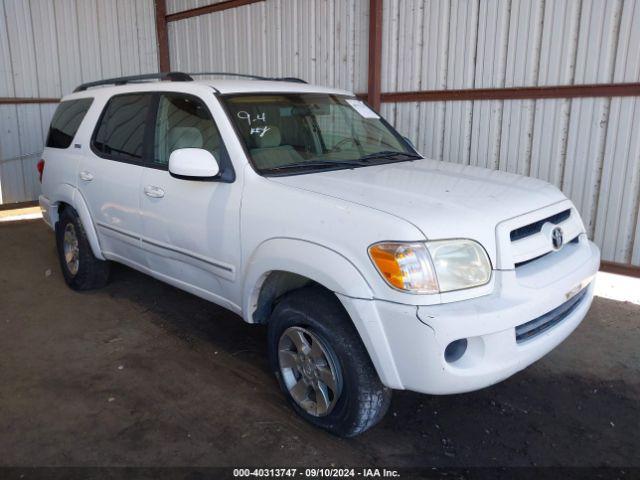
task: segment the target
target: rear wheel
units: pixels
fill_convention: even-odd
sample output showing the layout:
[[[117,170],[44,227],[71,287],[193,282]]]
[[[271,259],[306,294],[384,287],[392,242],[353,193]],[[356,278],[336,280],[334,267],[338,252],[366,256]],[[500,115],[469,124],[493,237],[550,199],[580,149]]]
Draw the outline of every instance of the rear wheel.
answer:
[[[269,321],[268,329],[269,353],[271,366],[289,402],[297,413],[310,423],[344,437],[351,437],[363,432],[377,423],[385,414],[391,400],[391,390],[385,387],[380,381],[363,344],[347,313],[334,295],[325,289],[313,286],[286,294],[278,303]]]
[[[63,210],[56,226],[56,240],[59,260],[64,278],[67,284],[75,290],[88,290],[102,287],[107,283],[109,274],[109,263],[98,259],[94,256],[83,226],[77,214],[70,206]]]

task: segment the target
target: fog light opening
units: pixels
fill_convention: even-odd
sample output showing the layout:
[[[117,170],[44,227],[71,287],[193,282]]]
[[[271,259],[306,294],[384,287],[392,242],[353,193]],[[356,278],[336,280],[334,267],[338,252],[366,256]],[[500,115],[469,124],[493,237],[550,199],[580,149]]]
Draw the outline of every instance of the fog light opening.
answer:
[[[465,353],[467,349],[468,343],[467,338],[453,341],[446,347],[444,355],[445,355],[445,360],[449,363],[455,362],[461,358]]]

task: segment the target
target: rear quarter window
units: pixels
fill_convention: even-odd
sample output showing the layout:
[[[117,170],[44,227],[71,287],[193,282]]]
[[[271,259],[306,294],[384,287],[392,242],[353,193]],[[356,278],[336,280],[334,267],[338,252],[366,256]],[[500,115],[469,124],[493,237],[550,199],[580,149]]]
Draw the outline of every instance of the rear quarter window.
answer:
[[[70,146],[75,136],[80,125],[93,101],[93,98],[84,98],[82,99],[64,101],[60,103],[55,112],[49,130],[45,147],[65,149]]]

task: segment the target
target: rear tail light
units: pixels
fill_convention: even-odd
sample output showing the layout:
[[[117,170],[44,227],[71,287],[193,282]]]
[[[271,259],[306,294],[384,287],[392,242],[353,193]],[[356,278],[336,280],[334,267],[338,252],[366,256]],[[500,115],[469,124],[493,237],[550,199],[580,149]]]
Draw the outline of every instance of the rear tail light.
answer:
[[[37,170],[39,174],[39,180],[42,184],[42,178],[44,170],[45,164],[45,163],[44,159],[41,159],[37,164]]]

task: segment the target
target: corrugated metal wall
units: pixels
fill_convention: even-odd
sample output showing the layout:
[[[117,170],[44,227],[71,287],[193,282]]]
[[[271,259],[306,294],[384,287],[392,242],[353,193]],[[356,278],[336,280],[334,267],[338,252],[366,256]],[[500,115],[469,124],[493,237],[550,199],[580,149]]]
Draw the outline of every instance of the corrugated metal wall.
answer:
[[[384,0],[383,21],[382,92],[581,84],[640,81],[640,0]],[[562,188],[580,209],[590,234],[603,249],[603,259],[640,266],[640,98],[588,98],[572,99],[437,102],[382,104],[382,113],[428,157],[510,171],[545,179]],[[183,71],[222,70],[269,75],[300,76],[313,83],[336,86],[358,92],[366,92],[368,53],[368,0],[268,0],[262,3],[170,23],[169,30],[172,67]],[[169,13],[213,3],[205,0],[168,0]]]
[[[384,0],[382,92],[388,92],[640,81],[640,0]],[[591,236],[603,247],[603,259],[640,266],[640,98],[588,98],[572,99],[437,102],[383,104],[381,112],[425,154],[433,158],[500,169],[543,178],[562,188],[579,207]],[[184,71],[221,70],[279,76],[299,76],[313,82],[366,93],[368,53],[368,0],[271,0],[169,23],[171,68]],[[52,2],[0,0],[5,15],[0,24],[0,96],[60,96],[82,81],[108,76],[157,71],[153,0],[56,0]],[[53,107],[49,105],[0,106],[0,173],[3,202],[34,198],[39,187],[32,172]],[[168,14],[216,2],[212,0],[167,0]]]
[[[423,1],[385,0],[382,90],[388,92],[453,88],[493,88],[521,86],[640,82],[640,0],[541,0]],[[423,153],[435,158],[466,164],[479,165],[542,178],[560,187],[575,203],[581,212],[589,233],[602,248],[605,260],[640,265],[640,98],[588,98],[584,99],[525,100],[384,104],[382,112],[399,130],[413,139]]]
[[[154,72],[158,70],[154,7],[153,0],[0,0],[0,97],[14,97],[57,98],[72,91],[79,83],[114,76]],[[43,141],[56,104],[25,104],[21,105],[0,105],[0,203],[9,203],[36,199],[39,192],[35,166],[43,147]]]
[[[350,90],[366,91],[368,55],[368,0],[268,0],[241,7],[169,23],[168,29],[172,69],[189,72],[198,71],[225,71],[263,75],[301,77],[312,83],[336,86]],[[168,13],[213,3],[190,0],[170,0],[167,4]]]
[[[175,13],[190,9],[196,8],[223,2],[224,0],[166,0],[166,10],[167,14]]]

